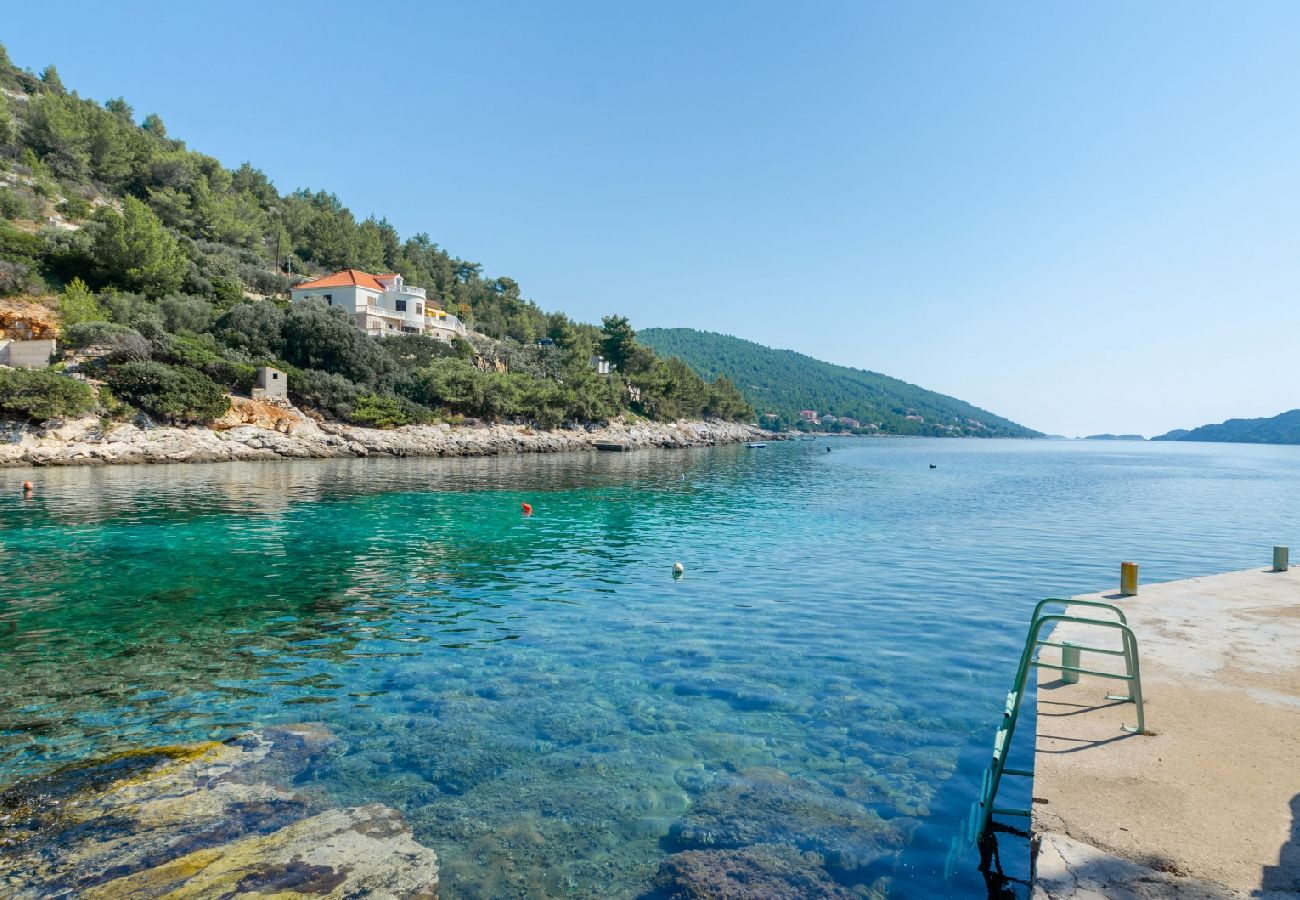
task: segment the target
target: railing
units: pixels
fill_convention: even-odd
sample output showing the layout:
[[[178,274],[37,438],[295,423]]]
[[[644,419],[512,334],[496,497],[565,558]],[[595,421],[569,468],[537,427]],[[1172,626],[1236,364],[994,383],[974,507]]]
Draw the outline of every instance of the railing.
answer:
[[[446,329],[455,331],[459,333],[463,333],[467,330],[464,325],[456,316],[449,314],[436,315],[432,313],[426,312],[426,326]]]
[[[402,285],[401,287],[393,286],[386,289],[385,293],[394,293],[404,295],[410,295],[418,297],[422,299],[426,298],[426,289],[412,286]]]
[[[1003,775],[1033,777],[1033,771],[1006,766],[1030,673],[1035,667],[1061,671],[1065,680],[1077,680],[1079,674],[1128,681],[1129,695],[1108,694],[1105,699],[1132,702],[1136,704],[1136,728],[1121,725],[1122,730],[1134,734],[1146,733],[1137,640],[1122,610],[1110,604],[1094,601],[1047,598],[1036,605],[1019,663],[1013,688],[1007,695],[1002,718],[994,739],[991,763],[982,776],[979,799],[972,804],[961,834],[953,839],[946,868],[950,876],[955,867],[957,858],[964,846],[979,845],[983,848],[995,814],[1030,818],[1031,810],[997,806],[996,799]],[[1050,623],[1063,623],[1116,630],[1121,634],[1123,649],[1101,648],[1039,638],[1043,628]],[[1124,657],[1125,669],[1124,674],[1083,668],[1077,661],[1082,652]],[[1116,614],[1118,621],[1061,614],[1043,614],[1046,607],[1056,604],[1100,609]],[[1061,649],[1061,664],[1045,662],[1034,657],[1039,648],[1046,646]]]

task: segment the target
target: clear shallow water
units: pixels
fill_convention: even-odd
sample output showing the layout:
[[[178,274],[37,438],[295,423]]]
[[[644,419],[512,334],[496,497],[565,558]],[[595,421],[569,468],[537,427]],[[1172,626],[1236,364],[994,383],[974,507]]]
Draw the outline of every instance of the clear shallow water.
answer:
[[[342,750],[304,779],[328,803],[384,802],[401,809],[442,860],[445,896],[637,896],[649,888],[675,822],[693,809],[746,802],[725,787],[756,772],[789,776],[801,827],[846,814],[869,846],[881,816],[906,849],[839,877],[865,884],[889,877],[892,897],[983,896],[985,886],[971,870],[942,881],[947,844],[974,794],[1034,601],[1114,585],[1120,559],[1139,559],[1144,580],[1161,580],[1266,564],[1272,543],[1300,544],[1300,447],[859,439],[701,450],[467,460],[380,460],[0,472],[0,562],[0,783],[126,746],[223,737],[264,722],[325,721],[343,738]],[[37,482],[36,498],[25,502],[16,488],[25,477]]]

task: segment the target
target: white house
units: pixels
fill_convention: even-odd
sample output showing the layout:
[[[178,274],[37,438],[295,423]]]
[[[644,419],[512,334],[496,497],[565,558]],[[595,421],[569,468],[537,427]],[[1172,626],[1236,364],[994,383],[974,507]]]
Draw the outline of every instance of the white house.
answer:
[[[400,274],[373,275],[356,269],[345,269],[325,277],[300,284],[291,289],[291,301],[295,303],[314,298],[347,310],[356,326],[371,335],[382,336],[406,333],[427,334],[449,341],[455,336],[466,336],[467,330],[457,317],[447,313],[428,301],[424,289],[407,285]]]

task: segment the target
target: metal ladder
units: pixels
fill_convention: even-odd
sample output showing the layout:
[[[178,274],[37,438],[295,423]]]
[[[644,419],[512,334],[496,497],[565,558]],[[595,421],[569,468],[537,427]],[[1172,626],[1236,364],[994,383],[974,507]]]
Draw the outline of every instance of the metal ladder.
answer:
[[[1137,642],[1122,610],[1111,604],[1095,601],[1046,598],[1036,605],[1019,663],[1013,688],[1007,695],[1001,722],[995,734],[991,762],[982,777],[979,799],[973,803],[961,833],[953,839],[946,868],[950,878],[961,852],[968,847],[983,844],[991,828],[994,814],[1030,818],[1030,809],[998,806],[996,800],[1003,775],[1032,777],[1033,770],[1008,767],[1006,763],[1022,706],[1029,675],[1035,667],[1056,670],[1060,672],[1122,680],[1129,682],[1129,694],[1123,695],[1107,694],[1107,699],[1136,703],[1136,728],[1122,726],[1124,730],[1138,735],[1146,732]],[[1039,637],[1046,625],[1061,622],[1120,631],[1123,646],[1120,650],[1045,640]],[[1094,670],[1066,663],[1066,652],[1071,654],[1085,652],[1124,657],[1125,674]],[[1049,606],[1058,605],[1091,607],[1113,613],[1117,620],[1044,613]],[[1046,662],[1037,658],[1038,647],[1059,648],[1062,652],[1061,664]]]

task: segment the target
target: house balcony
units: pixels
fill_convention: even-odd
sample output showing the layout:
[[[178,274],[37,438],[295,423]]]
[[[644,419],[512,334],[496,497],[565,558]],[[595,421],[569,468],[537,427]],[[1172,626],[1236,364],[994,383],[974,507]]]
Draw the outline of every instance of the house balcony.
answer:
[[[426,289],[412,286],[403,285],[399,287],[388,288],[385,292],[417,297],[422,300],[426,298]]]
[[[459,334],[465,334],[467,330],[463,323],[454,315],[440,311],[428,310],[425,317],[426,327],[453,331]]]

